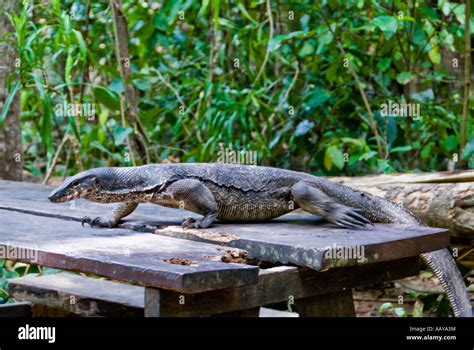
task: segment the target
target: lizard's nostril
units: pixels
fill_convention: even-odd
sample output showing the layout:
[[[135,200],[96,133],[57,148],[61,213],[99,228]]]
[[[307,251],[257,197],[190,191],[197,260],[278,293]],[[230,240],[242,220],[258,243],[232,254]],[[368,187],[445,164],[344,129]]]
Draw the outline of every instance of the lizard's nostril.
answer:
[[[49,201],[53,202],[57,202],[57,200],[58,200],[56,191],[53,191],[53,192],[49,194],[48,199]]]

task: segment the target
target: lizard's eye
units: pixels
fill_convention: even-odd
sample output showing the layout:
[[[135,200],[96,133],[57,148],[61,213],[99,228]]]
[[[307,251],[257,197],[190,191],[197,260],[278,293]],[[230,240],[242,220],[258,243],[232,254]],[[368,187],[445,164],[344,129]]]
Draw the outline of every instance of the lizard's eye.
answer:
[[[77,181],[73,181],[70,185],[71,188],[74,188],[78,186],[79,185],[79,181],[75,180]]]

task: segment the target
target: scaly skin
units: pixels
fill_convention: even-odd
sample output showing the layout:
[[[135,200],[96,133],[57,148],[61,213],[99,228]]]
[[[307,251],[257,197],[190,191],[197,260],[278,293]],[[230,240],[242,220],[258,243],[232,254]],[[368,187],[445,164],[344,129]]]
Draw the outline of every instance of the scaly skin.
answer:
[[[139,167],[117,168],[96,168],[78,174],[66,180],[63,185],[51,193],[49,199],[54,202],[62,202],[78,198],[82,198],[101,203],[123,203],[115,209],[111,218],[84,218],[83,222],[102,227],[115,227],[122,218],[132,213],[139,203],[149,202],[175,208],[180,207],[203,215],[202,219],[189,218],[184,220],[183,227],[204,228],[209,227],[215,219],[233,222],[250,222],[270,220],[299,208],[322,217],[336,225],[344,227],[360,227],[373,222],[425,226],[413,214],[389,201],[352,188],[304,173],[274,168],[224,164],[201,164],[152,164]],[[463,279],[447,249],[424,254],[421,256],[439,278],[449,298],[454,314],[458,316],[472,317],[472,310]]]

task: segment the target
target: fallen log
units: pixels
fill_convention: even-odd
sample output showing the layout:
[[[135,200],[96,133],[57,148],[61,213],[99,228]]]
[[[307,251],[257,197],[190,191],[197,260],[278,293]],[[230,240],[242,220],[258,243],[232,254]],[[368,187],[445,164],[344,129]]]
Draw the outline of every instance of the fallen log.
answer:
[[[406,174],[353,177],[332,177],[330,180],[348,185],[378,196],[387,198],[412,211],[429,226],[445,228],[449,229],[453,236],[474,239],[474,170],[455,173],[434,173]]]

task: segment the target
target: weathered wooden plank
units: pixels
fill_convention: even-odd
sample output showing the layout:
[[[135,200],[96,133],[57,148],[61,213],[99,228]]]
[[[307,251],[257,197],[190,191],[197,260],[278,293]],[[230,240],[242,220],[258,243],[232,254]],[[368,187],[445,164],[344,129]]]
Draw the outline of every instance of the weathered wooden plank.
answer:
[[[344,290],[322,295],[308,297],[297,300],[296,304],[300,317],[354,317],[356,316],[354,303],[352,293],[352,289],[348,289]]]
[[[147,288],[145,299],[145,314],[151,317],[166,316],[208,316],[226,312],[250,309],[256,307],[313,296],[337,292],[343,289],[350,289],[360,286],[399,279],[415,275],[419,272],[419,262],[418,257],[411,257],[402,259],[365,265],[331,269],[323,272],[319,272],[287,266],[277,267],[260,271],[257,284],[252,286],[246,286],[196,294],[185,294],[151,288]]]
[[[11,317],[30,317],[32,316],[31,307],[31,303],[27,302],[17,302],[19,303],[14,303],[4,304],[0,305],[0,318]]]
[[[392,225],[376,225],[376,228],[355,229],[343,229],[319,222],[312,215],[289,214],[267,223],[255,224],[227,224],[218,222],[210,228],[203,230],[182,230],[178,225],[184,217],[190,216],[189,212],[147,204],[141,205],[123,226],[146,231],[153,230],[153,224],[160,227],[155,233],[160,235],[177,238],[224,245],[247,250],[251,257],[270,262],[289,263],[314,269],[322,270],[335,266],[347,266],[388,260],[417,255],[421,253],[445,248],[449,243],[449,236],[446,230],[430,228],[414,228]],[[100,205],[77,199],[74,209],[70,209],[69,203],[57,204],[48,203],[46,198],[50,190],[34,184],[0,181],[0,195],[5,198],[5,203],[0,205],[14,210],[28,210],[45,215],[57,215],[78,220],[85,215],[95,216],[110,214],[111,205]],[[332,257],[326,253],[335,252]],[[18,186],[22,191],[15,190]],[[339,252],[346,253],[339,256]],[[145,223],[145,227],[140,227]]]
[[[359,286],[407,277],[418,273],[419,267],[417,258],[409,258],[391,262],[345,268],[338,268],[323,272],[314,272],[294,267],[277,267],[260,271],[257,284],[253,285],[191,295],[161,290],[148,287],[146,297],[144,287],[64,273],[34,277],[28,277],[10,280],[9,293],[18,300],[29,301],[36,307],[40,305],[53,309],[66,311],[85,316],[143,316],[145,299],[148,305],[145,315],[149,317],[168,316],[208,316],[216,314],[230,313],[241,310],[250,310],[263,305],[295,300],[299,308],[302,299],[313,297],[317,301],[337,292],[342,288],[350,289]],[[306,315],[310,312],[308,306]]]
[[[244,249],[249,252],[249,257],[272,262],[289,263],[317,270],[324,270],[332,267],[349,266],[385,261],[418,255],[422,253],[445,248],[449,243],[449,234],[443,229],[412,227],[396,225],[378,225],[374,228],[370,227],[362,229],[346,229],[334,227],[328,224],[315,225],[307,221],[280,222],[274,221],[269,223],[257,224],[219,225],[203,230],[190,229],[184,230],[176,225],[156,230],[155,234],[177,238],[219,244]]]
[[[140,284],[191,293],[196,293],[209,290],[239,286],[257,283],[258,267],[248,265],[222,262],[228,254],[229,250],[215,245],[189,241],[119,229],[105,229],[99,230],[73,225],[67,221],[11,211],[0,210],[0,258],[7,258],[51,267],[92,273],[114,279],[120,279]]]
[[[58,273],[44,276],[29,275],[21,278],[10,279],[8,286],[9,295],[16,300],[27,301],[35,305],[42,305],[52,308],[64,310],[73,314],[89,317],[97,316],[116,317],[143,317],[144,301],[144,288],[139,286],[67,273]]]
[[[30,275],[20,278],[10,279],[8,287],[9,294],[18,301],[31,303],[33,311],[33,316],[61,316],[76,315],[90,317],[144,317],[144,308],[145,288],[140,286],[102,279],[92,278],[81,275],[66,273],[57,273],[49,275]],[[281,311],[264,308],[252,308],[259,312],[260,317],[297,317],[298,314],[285,311]],[[249,316],[248,310],[244,310],[241,315]],[[14,305],[22,305],[26,303],[17,303]],[[237,311],[231,316],[236,316]],[[256,317],[254,312],[252,316]]]

